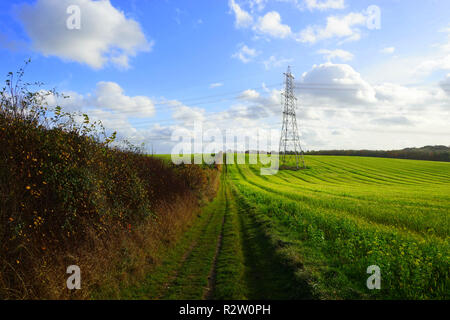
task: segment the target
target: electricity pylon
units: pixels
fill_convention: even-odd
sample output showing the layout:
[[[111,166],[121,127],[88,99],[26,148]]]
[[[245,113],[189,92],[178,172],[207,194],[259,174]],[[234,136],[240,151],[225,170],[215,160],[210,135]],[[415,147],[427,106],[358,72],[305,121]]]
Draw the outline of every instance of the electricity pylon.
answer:
[[[298,131],[296,115],[296,105],[297,99],[294,93],[294,77],[291,72],[290,66],[289,65],[287,71],[285,74],[285,90],[282,94],[284,98],[283,117],[282,129],[280,138],[279,149],[279,153],[281,156],[281,163],[286,165],[287,155],[288,153],[292,152],[295,157],[296,167],[298,170],[299,164],[304,168],[306,168],[305,164]]]

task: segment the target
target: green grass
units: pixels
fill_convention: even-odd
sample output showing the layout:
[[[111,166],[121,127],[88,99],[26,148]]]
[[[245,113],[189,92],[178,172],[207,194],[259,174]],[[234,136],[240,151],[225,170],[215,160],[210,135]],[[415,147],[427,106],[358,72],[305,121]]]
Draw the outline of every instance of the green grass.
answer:
[[[230,184],[229,175],[225,172],[222,176],[221,187],[216,198],[204,208],[192,225],[176,244],[162,255],[162,263],[146,276],[143,281],[133,286],[121,288],[120,299],[230,299],[234,300],[249,299],[297,299],[310,297],[309,288],[304,280],[296,276],[291,265],[284,263],[276,253],[276,242],[272,242],[264,228],[265,221],[259,219],[255,211],[236,191]],[[110,298],[107,293],[100,298]]]
[[[450,163],[408,160],[331,156],[306,156],[308,169],[297,171],[281,171],[275,176],[260,176],[258,165],[228,165],[228,171],[239,196],[253,207],[257,216],[268,221],[266,228],[267,235],[279,238],[279,251],[284,253],[287,260],[294,259],[303,266],[297,271],[308,275],[316,296],[332,298],[384,298],[439,299],[448,298],[449,286],[449,255]],[[373,264],[381,267],[382,290],[368,290],[366,286],[366,268]]]
[[[223,180],[223,189],[225,193],[225,213],[222,237],[222,242],[217,260],[216,268],[215,287],[213,298],[218,300],[225,299],[230,299],[234,300],[246,298],[248,294],[244,280],[244,257],[242,249],[242,241],[239,227],[238,212],[236,206],[233,200],[229,184]]]
[[[212,268],[217,246],[218,239],[222,229],[222,223],[225,209],[224,191],[222,187],[219,191],[218,196],[199,213],[193,224],[177,243],[174,247],[169,248],[162,259],[162,263],[146,276],[146,278],[140,283],[130,287],[126,287],[121,289],[120,299],[162,299],[166,300],[179,299],[192,299],[196,300],[204,298],[208,287],[208,277]]]
[[[226,165],[222,172],[221,187],[216,198],[204,208],[192,225],[177,243],[162,254],[162,263],[146,276],[143,282],[133,287],[123,288],[120,298],[139,299],[397,299],[449,299],[449,251],[450,163],[391,159],[333,156],[306,156],[307,169],[296,171],[283,170],[272,176],[260,176],[260,165]],[[366,287],[367,269],[371,265],[378,265],[381,270],[381,290],[370,290]]]
[[[300,299],[311,298],[309,287],[306,282],[295,274],[295,270],[278,255],[276,243],[266,234],[265,221],[259,219],[254,210],[236,191],[230,184],[228,174],[224,172],[224,189],[226,193],[226,211],[221,248],[218,256],[216,270],[216,283],[213,298],[218,299],[252,299],[263,300],[272,299],[276,300],[283,299]]]

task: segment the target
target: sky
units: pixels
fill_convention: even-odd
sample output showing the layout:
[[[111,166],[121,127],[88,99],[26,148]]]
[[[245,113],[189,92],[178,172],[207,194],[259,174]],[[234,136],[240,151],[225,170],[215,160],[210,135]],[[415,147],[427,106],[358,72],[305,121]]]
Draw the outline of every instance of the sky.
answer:
[[[15,0],[0,2],[0,76],[19,69],[29,57],[33,61],[26,69],[25,80],[42,81],[47,89],[54,88],[70,98],[48,97],[48,103],[72,112],[80,111],[102,121],[109,132],[117,131],[119,137],[158,153],[170,153],[177,143],[172,135],[187,135],[196,125],[206,130],[255,139],[256,132],[273,132],[271,150],[278,150],[277,132],[281,132],[283,75],[289,65],[295,77],[295,93],[297,97],[297,116],[303,150],[346,149],[393,149],[431,145],[450,145],[450,1],[431,0],[195,0],[185,1],[163,0]]]

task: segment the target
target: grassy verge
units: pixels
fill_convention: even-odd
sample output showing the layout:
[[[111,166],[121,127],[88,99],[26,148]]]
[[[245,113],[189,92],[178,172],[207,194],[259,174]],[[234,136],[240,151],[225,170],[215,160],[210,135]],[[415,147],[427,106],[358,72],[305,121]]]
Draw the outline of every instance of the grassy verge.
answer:
[[[223,188],[221,187],[216,198],[197,213],[197,217],[186,231],[172,247],[168,248],[161,259],[162,263],[148,272],[144,280],[134,285],[121,288],[119,299],[203,299],[208,289],[208,277],[211,272],[211,268],[214,264],[219,237],[221,233],[224,214],[225,201]]]

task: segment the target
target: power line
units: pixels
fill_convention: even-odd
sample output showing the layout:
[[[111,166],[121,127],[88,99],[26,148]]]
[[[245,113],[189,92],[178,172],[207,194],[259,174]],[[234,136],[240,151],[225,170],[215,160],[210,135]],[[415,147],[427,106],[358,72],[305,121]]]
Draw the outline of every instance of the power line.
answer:
[[[291,72],[289,65],[287,71],[285,74],[285,90],[283,94],[284,98],[283,119],[279,147],[279,154],[282,154],[282,162],[286,164],[288,150],[294,152],[297,170],[299,167],[299,162],[301,162],[301,166],[305,169],[305,164],[298,131],[296,113],[296,102],[297,100],[294,93],[294,77]]]
[[[351,109],[347,108],[320,106],[313,104],[309,104],[307,105],[302,105],[301,108],[303,110],[314,110],[334,112],[339,112],[346,111],[352,113],[367,115],[373,114],[386,115],[384,114],[395,115],[406,115],[406,111],[409,115],[413,112],[422,113],[424,110],[408,110],[403,112],[401,111],[393,111],[387,108],[382,109],[378,108],[378,109],[363,110],[355,108]],[[146,126],[153,124],[174,122],[174,124],[179,123],[183,123],[186,121],[182,119],[166,118],[161,119],[147,120],[140,122],[132,124],[136,127]],[[221,111],[215,112],[203,113],[202,116],[206,118],[208,117],[212,117],[226,113],[229,109]],[[269,110],[269,114],[259,114],[257,119],[265,118],[269,118],[277,115],[273,113],[273,110]],[[279,106],[281,104],[273,104],[255,105],[266,109],[270,109],[270,107]],[[228,118],[219,120],[218,119],[214,119],[215,122],[221,122],[232,121],[233,119]],[[439,112],[441,113],[433,112],[436,114],[448,115],[450,113],[448,112]],[[206,119],[202,121],[209,121]],[[186,120],[190,120],[187,117]],[[314,119],[308,119],[311,120],[316,120]],[[208,120],[212,121],[211,119]]]
[[[195,106],[214,103],[232,100],[234,100],[237,98],[236,94],[242,93],[247,90],[255,90],[267,88],[271,88],[276,87],[281,85],[281,82],[276,84],[261,86],[244,90],[235,91],[219,94],[206,96],[187,99],[178,100],[174,100],[168,99],[163,102],[154,103],[152,108],[156,111],[164,109],[175,109],[183,105],[189,104]],[[134,114],[139,111],[133,110],[128,111],[123,111],[119,114]],[[225,98],[209,100],[205,101],[203,100],[210,98],[214,98],[216,97],[225,97]],[[180,103],[180,105],[174,104],[175,101]]]

